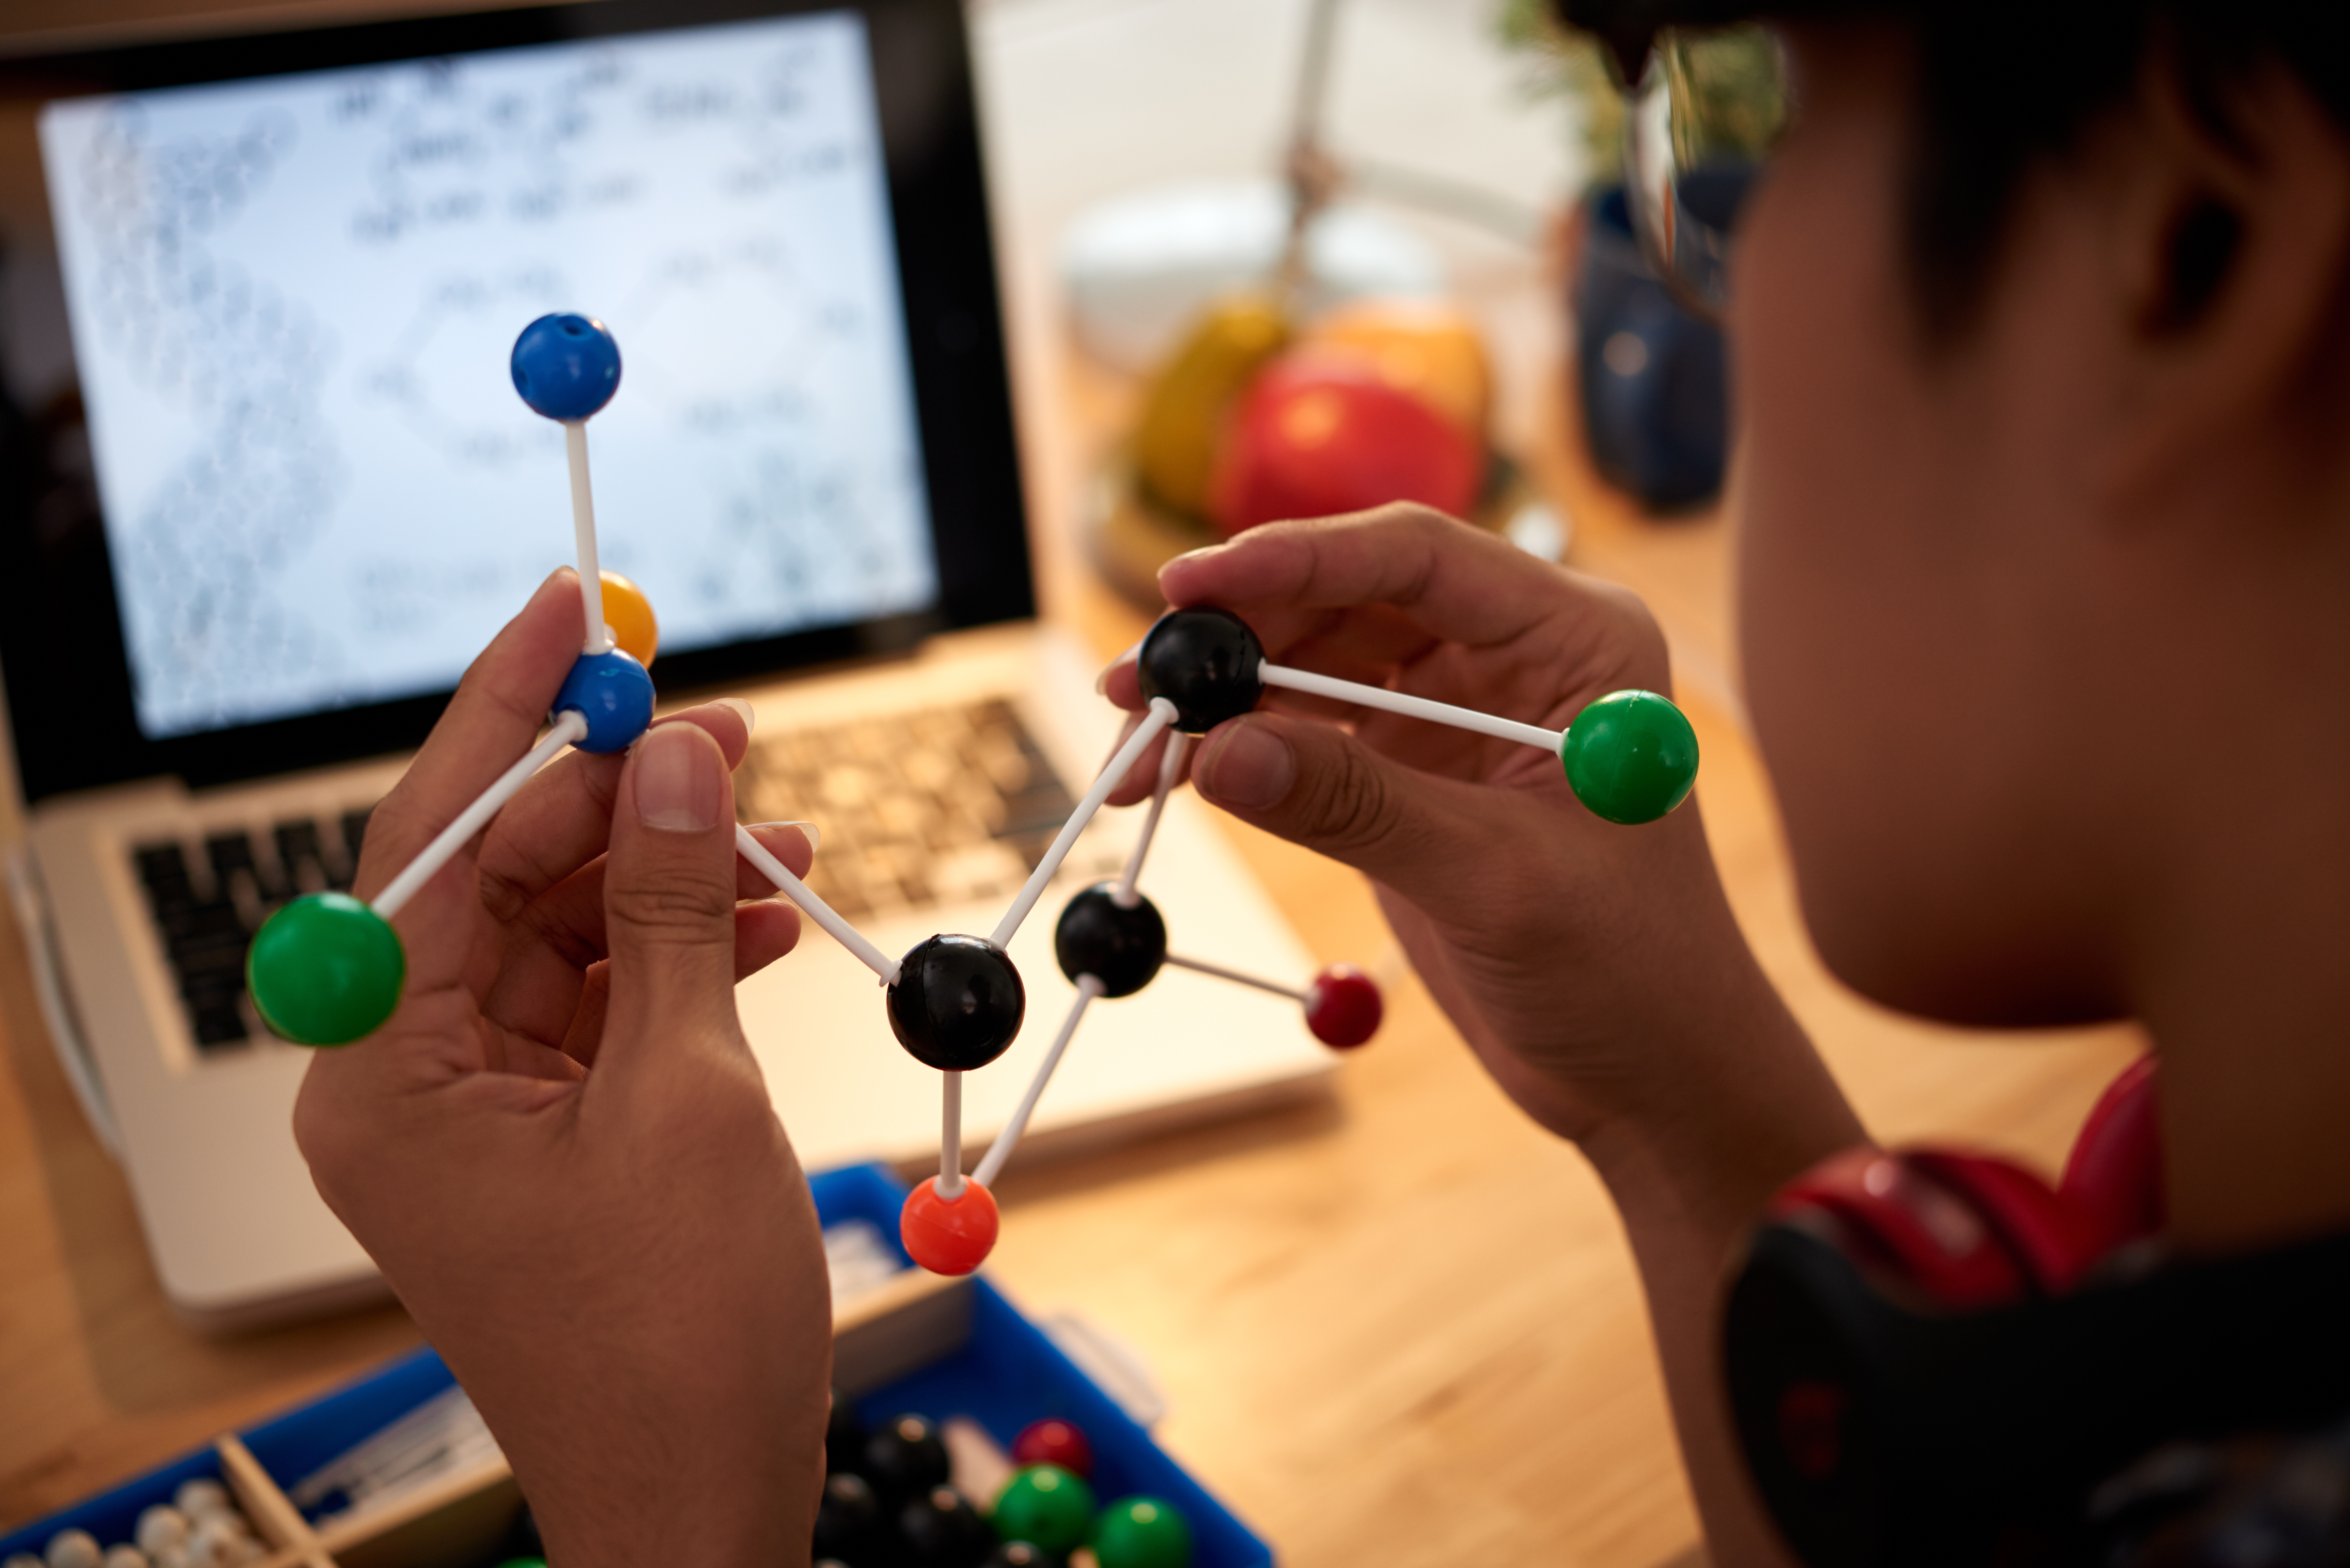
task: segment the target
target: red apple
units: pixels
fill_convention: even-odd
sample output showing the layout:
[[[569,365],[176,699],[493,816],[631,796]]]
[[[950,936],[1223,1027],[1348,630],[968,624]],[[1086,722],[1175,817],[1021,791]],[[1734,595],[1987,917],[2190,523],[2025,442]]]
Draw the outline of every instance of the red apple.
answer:
[[[1236,406],[1223,434],[1209,495],[1211,517],[1226,538],[1264,522],[1343,514],[1400,500],[1418,501],[1458,517],[1473,504],[1482,473],[1482,453],[1461,428],[1416,398],[1388,384],[1356,358],[1305,350],[1281,356],[1257,375]]]

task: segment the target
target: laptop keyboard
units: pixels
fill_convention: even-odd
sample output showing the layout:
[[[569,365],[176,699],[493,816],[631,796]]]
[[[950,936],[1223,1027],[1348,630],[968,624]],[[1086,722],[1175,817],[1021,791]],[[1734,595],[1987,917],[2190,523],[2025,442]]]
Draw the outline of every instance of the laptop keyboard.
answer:
[[[1041,859],[1074,806],[1074,798],[1008,701],[990,700],[964,705],[906,711],[839,725],[774,732],[757,738],[737,775],[738,812],[744,821],[813,820],[821,826],[823,842],[807,881],[812,890],[851,920],[952,900],[1011,896]]]
[[[244,993],[244,959],[253,933],[275,908],[301,892],[348,888],[369,813],[355,809],[328,823],[307,818],[280,821],[261,829],[213,830],[192,841],[148,842],[133,848],[131,860],[171,963],[196,1043],[206,1051],[241,1044],[263,1032]]]
[[[736,777],[739,815],[745,821],[814,820],[822,826],[822,849],[808,880],[811,888],[851,920],[878,917],[950,899],[1009,898],[1044,855],[1076,803],[1008,701],[987,700],[968,704],[885,713],[841,725],[773,732],[758,736]],[[139,844],[130,854],[201,1050],[218,1052],[266,1035],[244,991],[244,958],[253,934],[276,906],[305,892],[348,889],[369,813],[356,809],[327,819],[297,818]]]

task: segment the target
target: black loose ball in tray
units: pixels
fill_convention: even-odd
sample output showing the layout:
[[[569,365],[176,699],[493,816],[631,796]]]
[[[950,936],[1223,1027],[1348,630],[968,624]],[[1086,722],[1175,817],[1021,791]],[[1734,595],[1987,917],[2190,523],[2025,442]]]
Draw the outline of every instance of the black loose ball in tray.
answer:
[[[934,1423],[920,1415],[904,1414],[875,1429],[867,1444],[859,1471],[886,1500],[913,1499],[947,1482],[951,1469],[950,1456]]]
[[[830,1474],[826,1480],[814,1529],[813,1550],[816,1556],[854,1563],[864,1561],[884,1543],[885,1519],[882,1505],[870,1485],[858,1475],[843,1470]]]
[[[1003,1542],[985,1562],[982,1568],[1065,1568],[1063,1559],[1031,1542],[1021,1541]]]
[[[1239,617],[1221,608],[1202,607],[1171,611],[1161,617],[1145,638],[1138,657],[1138,680],[1145,701],[1164,697],[1178,710],[1176,727],[1186,733],[1201,734],[1225,721],[1254,710],[1264,686],[1259,670],[1265,656],[1257,637]]]
[[[984,1066],[1001,1055],[1017,1035],[1024,1014],[1024,987],[1007,954],[992,942],[974,936],[944,934],[928,939],[904,955],[899,977],[887,991],[888,1017],[899,1042],[917,1059],[941,1071],[967,1071]]]
[[[826,1437],[826,1461],[827,1472],[858,1470],[861,1467],[863,1450],[869,1438],[868,1430],[858,1418],[849,1399],[835,1390]]]
[[[969,1501],[951,1487],[941,1485],[906,1504],[898,1517],[899,1532],[906,1549],[906,1560],[916,1568],[981,1568],[997,1542],[993,1529]]]
[[[1089,973],[1103,984],[1105,997],[1127,997],[1144,988],[1161,968],[1167,950],[1167,932],[1162,916],[1148,899],[1138,894],[1131,909],[1119,904],[1115,897],[1116,882],[1105,881],[1087,888],[1071,899],[1059,919],[1055,935],[1055,956],[1063,971],[1072,981]]]

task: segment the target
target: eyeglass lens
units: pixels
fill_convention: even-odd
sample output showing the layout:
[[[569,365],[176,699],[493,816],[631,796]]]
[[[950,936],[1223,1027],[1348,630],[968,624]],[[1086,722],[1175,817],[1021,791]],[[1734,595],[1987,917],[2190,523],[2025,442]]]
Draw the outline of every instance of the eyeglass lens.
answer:
[[[1731,242],[1744,197],[1786,121],[1789,108],[1783,47],[1766,28],[1746,26],[1699,31],[1675,29],[1659,36],[1639,83],[1626,89],[1626,156],[1631,217],[1648,259],[1686,309],[1707,318],[1718,318],[1728,305]]]

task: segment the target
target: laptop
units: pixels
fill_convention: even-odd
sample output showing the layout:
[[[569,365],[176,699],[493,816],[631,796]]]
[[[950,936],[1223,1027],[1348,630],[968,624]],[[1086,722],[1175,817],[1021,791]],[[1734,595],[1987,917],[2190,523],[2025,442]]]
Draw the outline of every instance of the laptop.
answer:
[[[0,646],[24,828],[9,870],[55,1036],[94,1126],[124,1164],[164,1293],[191,1323],[227,1330],[328,1309],[381,1290],[367,1258],[317,1199],[291,1140],[288,1112],[308,1054],[269,1036],[242,989],[243,953],[257,923],[289,896],[348,884],[368,817],[473,657],[571,546],[562,439],[512,394],[504,358],[521,325],[555,308],[601,316],[622,345],[622,387],[590,431],[604,562],[637,579],[662,618],[655,679],[667,699],[741,693],[760,715],[737,794],[744,820],[810,819],[823,831],[811,886],[889,951],[941,930],[988,931],[1118,738],[1085,656],[1036,623],[966,40],[956,0],[802,7],[728,0],[602,0],[307,30],[256,32],[0,60],[0,568],[15,588]],[[1139,996],[1093,1007],[1015,1161],[1323,1091],[1331,1062],[1284,999],[1171,969]],[[940,1082],[893,1042],[871,974],[811,926],[797,952],[739,990],[744,1023],[805,1164],[936,1158]],[[1181,954],[1305,986],[1309,960],[1198,805],[1174,802],[1143,876]],[[1023,1037],[964,1090],[972,1157],[1012,1111],[1075,993],[1052,961],[1051,928],[1066,897],[1124,864],[1140,813],[1103,813],[1012,947],[1030,996]]]

